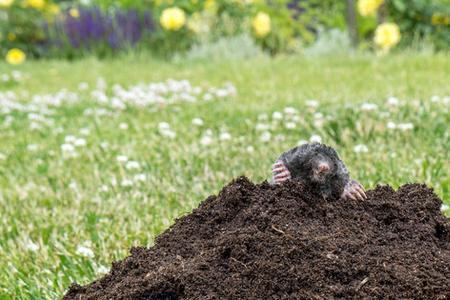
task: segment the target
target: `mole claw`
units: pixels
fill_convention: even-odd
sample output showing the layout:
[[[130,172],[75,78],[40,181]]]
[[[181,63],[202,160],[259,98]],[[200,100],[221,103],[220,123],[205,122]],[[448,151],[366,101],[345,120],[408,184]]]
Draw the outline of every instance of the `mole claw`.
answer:
[[[359,186],[358,185],[355,189],[358,194],[359,196],[360,194],[361,200],[364,200],[366,197],[366,195],[363,189]]]
[[[351,193],[353,192],[347,190],[347,192],[346,190],[343,194],[343,198],[345,199],[349,199],[356,200],[355,196]]]

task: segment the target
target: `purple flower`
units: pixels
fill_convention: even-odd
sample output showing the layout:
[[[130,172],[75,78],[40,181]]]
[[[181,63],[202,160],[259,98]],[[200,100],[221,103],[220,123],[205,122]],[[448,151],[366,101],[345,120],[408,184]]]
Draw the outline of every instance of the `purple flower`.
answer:
[[[104,11],[97,7],[78,7],[79,16],[73,17],[67,11],[64,17],[52,23],[47,23],[43,24],[43,30],[47,37],[47,47],[51,47],[62,48],[66,47],[74,49],[91,51],[109,49],[114,51],[118,49],[122,49],[135,46],[141,41],[143,37],[151,34],[155,31],[155,27],[151,12],[147,11],[141,13],[136,10],[125,10],[117,9],[113,12],[109,13]]]

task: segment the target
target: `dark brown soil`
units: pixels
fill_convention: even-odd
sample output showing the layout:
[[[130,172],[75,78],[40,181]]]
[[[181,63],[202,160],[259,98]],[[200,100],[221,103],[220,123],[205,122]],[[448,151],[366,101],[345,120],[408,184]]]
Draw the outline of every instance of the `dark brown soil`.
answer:
[[[289,181],[281,186],[272,186],[266,183],[255,185],[244,178],[239,178],[224,188],[219,195],[209,197],[192,213],[176,221],[174,225],[157,238],[155,246],[151,248],[132,248],[130,256],[122,261],[114,263],[110,274],[86,286],[72,285],[63,299],[157,299],[161,300],[206,299],[450,299],[450,221],[440,213],[441,200],[426,185],[408,184],[395,191],[390,186],[380,186],[368,192],[368,198],[365,202],[351,201],[324,202],[299,183]]]

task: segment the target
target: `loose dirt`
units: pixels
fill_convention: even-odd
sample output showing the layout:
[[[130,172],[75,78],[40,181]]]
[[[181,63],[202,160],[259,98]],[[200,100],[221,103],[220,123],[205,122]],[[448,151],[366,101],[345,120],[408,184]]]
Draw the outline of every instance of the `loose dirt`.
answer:
[[[440,213],[441,200],[425,185],[407,184],[394,191],[390,186],[379,186],[367,192],[367,201],[324,201],[311,190],[297,182],[287,182],[279,187],[264,183],[255,185],[243,176],[229,184],[216,196],[211,196],[201,203],[192,213],[177,220],[174,225],[157,238],[152,248],[132,248],[130,257],[113,264],[111,272],[102,278],[85,286],[73,284],[63,299],[87,300],[138,299],[178,300],[185,299],[415,299],[450,299],[450,221]]]

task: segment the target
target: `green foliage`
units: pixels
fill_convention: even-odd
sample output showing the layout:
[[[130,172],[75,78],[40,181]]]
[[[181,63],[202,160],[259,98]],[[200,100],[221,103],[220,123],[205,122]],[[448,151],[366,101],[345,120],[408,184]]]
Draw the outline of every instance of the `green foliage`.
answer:
[[[255,43],[252,37],[246,34],[234,35],[236,36],[222,37],[215,41],[206,41],[194,45],[188,52],[183,55],[177,55],[174,60],[181,62],[186,60],[191,61],[218,62],[226,60],[228,61],[243,60],[263,56],[264,54],[260,47]]]
[[[325,55],[334,56],[347,55],[354,52],[349,39],[348,33],[338,29],[335,28],[331,29],[327,29],[318,31],[317,39],[310,45],[304,49],[304,53],[309,56],[320,56]]]
[[[450,44],[450,1],[446,0],[391,0],[388,3],[390,17],[398,23],[403,34],[404,39],[403,44],[410,44],[416,39],[420,39],[427,38],[432,40],[437,49],[447,49]]]
[[[42,54],[41,49],[37,46],[44,42],[45,35],[41,24],[46,20],[51,20],[55,17],[51,11],[52,5],[49,1],[42,9],[38,9],[26,6],[24,1],[14,1],[10,7],[6,8],[0,8],[0,54],[4,54],[8,49],[17,48],[27,52],[27,54],[40,57]]]
[[[444,103],[444,97],[449,96],[448,73],[450,62],[448,55],[440,54],[434,56],[394,54],[388,57],[358,56],[351,58],[316,57],[309,59],[293,56],[272,59],[262,58],[235,61],[162,63],[148,56],[106,60],[86,59],[74,62],[54,61],[32,61],[20,67],[23,77],[15,86],[0,86],[1,92],[14,92],[17,96],[13,103],[26,104],[36,95],[34,109],[29,112],[0,111],[0,185],[0,299],[59,299],[73,280],[85,284],[101,276],[100,266],[109,267],[112,261],[125,258],[131,246],[150,246],[155,236],[170,225],[176,218],[190,211],[209,195],[218,193],[221,187],[233,178],[244,174],[257,183],[270,177],[271,166],[278,154],[315,134],[320,135],[324,142],[336,147],[354,177],[370,189],[377,184],[390,184],[395,188],[406,182],[425,182],[449,205],[449,185],[448,98]],[[122,110],[113,110],[90,93],[98,84],[98,77],[105,78],[107,90],[164,81],[169,78],[188,79],[192,84],[206,89],[230,81],[237,87],[236,98],[194,103],[185,102],[149,108],[129,107]],[[63,160],[61,146],[68,136],[84,137],[87,144],[76,149],[79,156]],[[286,129],[286,120],[277,121],[271,117],[274,111],[282,112],[288,106],[299,110],[296,128]],[[60,94],[59,99],[66,102],[60,106],[52,104],[48,97],[63,89],[75,92],[78,96],[74,102]],[[129,187],[120,185],[122,180],[133,176],[135,171],[149,174],[145,182]],[[130,170],[117,160],[117,155],[124,155],[141,164],[141,170]],[[158,130],[159,122],[168,122],[177,136],[173,139],[161,136]],[[259,122],[268,125],[272,134],[272,142],[265,143],[260,140]],[[400,123],[412,122],[415,128],[405,131],[385,128],[389,121]],[[93,250],[94,257],[88,258],[76,252],[80,244]],[[199,142],[208,129],[212,131],[213,143],[204,146]],[[360,109],[363,101],[377,103],[377,108],[369,111]],[[398,96],[399,105],[386,105],[387,96]],[[369,152],[357,153],[353,148],[359,144],[367,145]],[[224,129],[231,135],[231,139],[222,141],[218,137]],[[193,118],[203,118],[203,127],[192,126]],[[309,99],[317,99],[318,107],[306,104]],[[2,66],[8,74],[18,67]],[[40,128],[30,129],[34,123],[40,123]],[[126,92],[123,97],[133,98]]]

